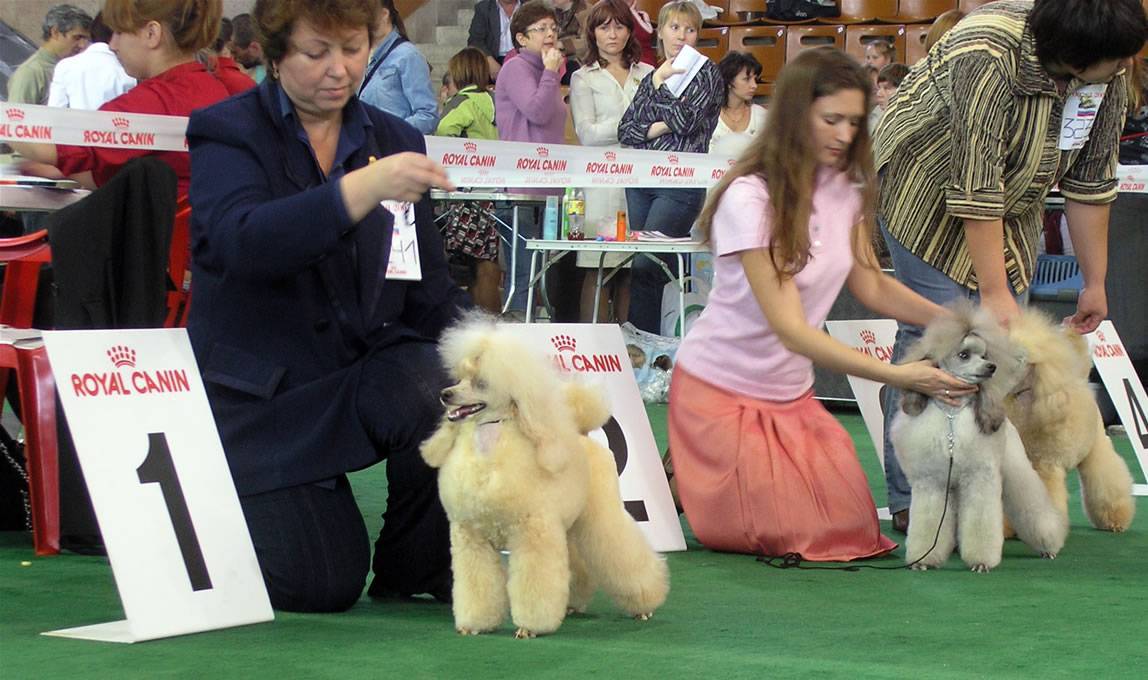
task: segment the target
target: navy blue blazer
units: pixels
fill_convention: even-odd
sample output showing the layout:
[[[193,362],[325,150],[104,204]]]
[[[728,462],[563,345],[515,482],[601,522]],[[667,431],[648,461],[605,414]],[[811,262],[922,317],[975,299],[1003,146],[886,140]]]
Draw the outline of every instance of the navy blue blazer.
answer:
[[[187,130],[192,168],[190,188],[193,298],[187,327],[238,491],[242,496],[322,480],[375,463],[380,457],[359,420],[355,401],[363,359],[400,341],[433,341],[467,303],[467,296],[450,279],[442,245],[427,196],[414,206],[423,278],[418,282],[383,280],[393,225],[390,213],[379,207],[358,223],[350,222],[335,181],[324,182],[311,150],[282,115],[279,85],[269,77],[261,86],[192,114]],[[352,99],[345,118],[364,127],[367,142],[345,163],[348,171],[366,165],[370,159],[405,151],[426,152],[422,135],[402,120]]]

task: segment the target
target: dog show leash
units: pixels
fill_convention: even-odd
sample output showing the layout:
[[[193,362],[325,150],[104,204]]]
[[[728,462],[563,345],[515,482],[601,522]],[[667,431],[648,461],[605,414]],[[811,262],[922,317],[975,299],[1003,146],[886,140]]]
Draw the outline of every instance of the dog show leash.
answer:
[[[910,569],[923,560],[936,548],[947,510],[951,489],[951,478],[955,453],[955,418],[965,406],[953,407],[934,399],[934,402],[947,420],[948,428],[946,435],[949,461],[945,489],[945,499],[933,542],[929,549],[913,562],[893,567],[864,564],[852,564],[844,566],[807,566],[802,555],[796,552],[789,552],[779,556],[758,556],[755,560],[776,569],[825,570],[856,572],[862,569],[885,570],[897,570]]]

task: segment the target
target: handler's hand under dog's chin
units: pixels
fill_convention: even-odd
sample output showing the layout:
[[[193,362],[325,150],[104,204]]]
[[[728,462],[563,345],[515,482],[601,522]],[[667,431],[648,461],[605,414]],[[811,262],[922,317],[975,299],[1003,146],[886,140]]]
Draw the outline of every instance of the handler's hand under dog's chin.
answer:
[[[904,379],[899,386],[904,389],[924,394],[952,406],[959,406],[964,398],[978,392],[978,387],[960,380],[936,367],[928,359],[915,362],[905,364],[900,367],[904,372]]]

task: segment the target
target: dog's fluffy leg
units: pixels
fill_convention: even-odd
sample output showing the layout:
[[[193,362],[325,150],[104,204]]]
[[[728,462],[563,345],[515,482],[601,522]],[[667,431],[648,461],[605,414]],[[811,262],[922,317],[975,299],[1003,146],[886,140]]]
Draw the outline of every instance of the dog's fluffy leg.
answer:
[[[510,552],[508,589],[512,619],[518,628],[517,637],[527,637],[554,632],[562,624],[567,608],[571,578],[570,573],[566,530],[553,518],[529,516],[520,520],[509,543]]]
[[[585,439],[586,454],[590,462],[590,488],[586,509],[571,530],[571,534],[594,579],[598,581],[619,607],[638,618],[647,619],[665,602],[669,588],[668,570],[664,561],[652,550],[637,524],[624,508],[621,499],[614,460],[611,452]]]
[[[1089,453],[1079,465],[1083,503],[1086,515],[1095,528],[1110,531],[1121,532],[1129,528],[1135,512],[1135,505],[1131,493],[1133,480],[1126,464],[1115,451],[1109,438],[1098,428],[1095,442]]]
[[[456,424],[443,419],[438,428],[420,447],[420,453],[425,462],[432,468],[438,468],[442,466],[452,450],[459,428]]]
[[[1001,462],[1004,510],[1019,538],[1036,551],[1047,557],[1054,557],[1063,546],[1068,532],[1068,516],[1059,510],[1049,496],[1045,483],[1033,468],[1026,455],[1019,435],[1011,423],[1006,422],[1004,435],[1006,440]],[[1063,472],[1055,487],[1064,492]]]
[[[463,635],[473,635],[493,630],[503,623],[507,609],[506,575],[500,554],[481,534],[466,527],[451,523],[450,529],[453,581],[452,594],[456,630]]]
[[[955,547],[956,515],[955,499],[950,499],[949,508],[945,509],[945,492],[944,483],[920,483],[914,483],[910,507],[910,521],[906,542],[906,564],[915,564],[914,569],[938,568],[944,565]],[[939,527],[944,512],[943,525]],[[932,547],[935,539],[936,546]]]
[[[957,521],[960,555],[965,564],[974,572],[986,572],[998,566],[1001,560],[1003,544],[1003,535],[1001,489],[1001,475],[999,469],[981,469],[972,474],[963,474],[961,485],[957,492]]]
[[[1045,487],[1050,503],[1068,523],[1068,493],[1066,485],[1066,470],[1054,462],[1045,463],[1031,463]],[[1038,460],[1049,460],[1045,456]]]
[[[576,541],[570,536],[568,543],[571,575],[570,592],[567,613],[584,613],[588,606],[597,586],[581,553]]]

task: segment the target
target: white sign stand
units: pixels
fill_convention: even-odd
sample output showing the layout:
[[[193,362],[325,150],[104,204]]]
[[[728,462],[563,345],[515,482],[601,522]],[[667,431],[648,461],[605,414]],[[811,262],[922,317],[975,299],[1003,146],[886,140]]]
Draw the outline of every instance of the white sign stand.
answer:
[[[517,324],[511,326],[519,336],[551,358],[560,371],[579,374],[604,388],[610,399],[612,418],[603,429],[591,433],[591,437],[613,451],[620,470],[620,488],[626,508],[637,521],[654,549],[661,552],[686,550],[684,537],[660,457],[619,326],[612,324]]]
[[[188,339],[184,329],[44,332],[43,337],[126,615],[125,621],[52,631],[44,635],[128,643],[273,620],[273,614],[244,518]]]
[[[832,337],[858,351],[887,363],[891,361],[897,328],[896,321],[889,319],[867,319],[863,320],[826,320],[826,328]],[[862,417],[874,446],[878,461],[884,471],[884,458],[883,413],[881,401],[881,383],[849,375],[847,379],[857,401]],[[890,519],[891,515],[887,507],[878,508],[879,519]]]
[[[1085,336],[1088,341],[1094,364],[1125,428],[1143,473],[1148,479],[1148,396],[1134,369],[1126,351],[1111,321],[1105,319],[1095,332]],[[1133,492],[1135,496],[1148,496],[1148,484],[1135,484]]]

